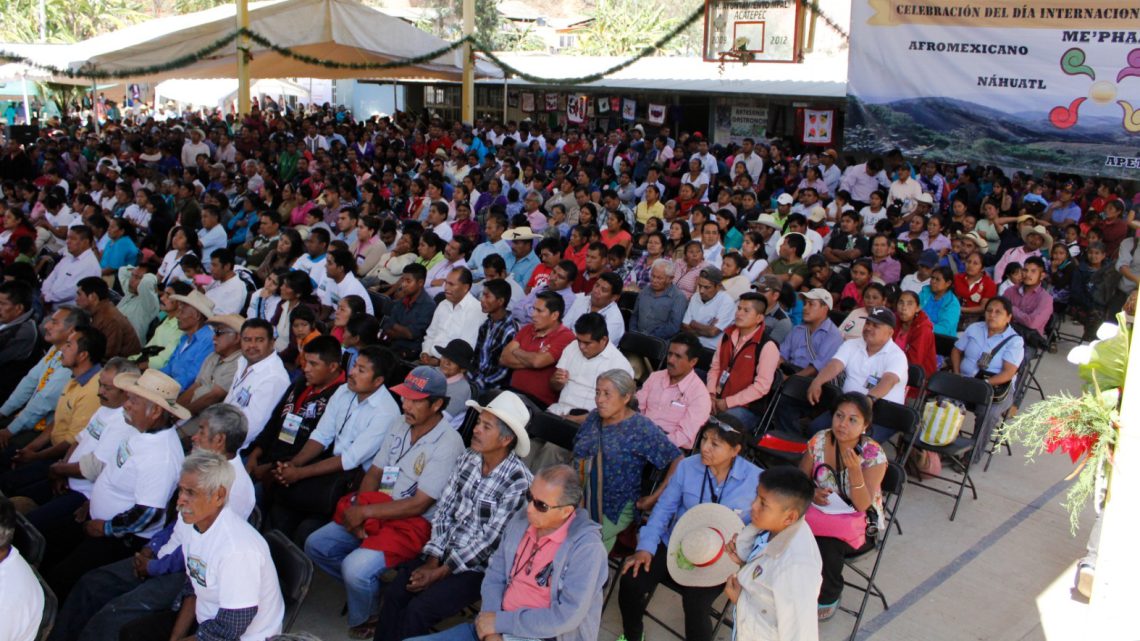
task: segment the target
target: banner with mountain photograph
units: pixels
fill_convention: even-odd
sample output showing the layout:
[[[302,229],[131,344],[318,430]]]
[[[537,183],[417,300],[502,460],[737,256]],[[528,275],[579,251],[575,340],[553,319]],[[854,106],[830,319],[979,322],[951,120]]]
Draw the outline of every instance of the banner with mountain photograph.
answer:
[[[954,161],[963,160],[1038,171],[1059,171],[1133,179],[1140,179],[1140,4],[1133,0],[1078,0],[1017,3],[993,0],[853,0],[845,144],[850,150],[879,153],[896,147],[911,155]]]

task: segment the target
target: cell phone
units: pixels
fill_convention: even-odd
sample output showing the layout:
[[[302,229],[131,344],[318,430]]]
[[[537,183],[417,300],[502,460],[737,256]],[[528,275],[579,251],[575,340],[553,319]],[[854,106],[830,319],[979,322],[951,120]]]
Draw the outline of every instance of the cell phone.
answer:
[[[854,447],[853,449],[855,453],[861,457],[863,453],[863,449],[861,444],[857,443]]]

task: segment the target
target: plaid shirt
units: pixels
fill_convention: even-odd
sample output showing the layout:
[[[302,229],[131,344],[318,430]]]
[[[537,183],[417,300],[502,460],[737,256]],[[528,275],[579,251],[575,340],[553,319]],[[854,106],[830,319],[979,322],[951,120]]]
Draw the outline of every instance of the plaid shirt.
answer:
[[[501,366],[499,362],[501,354],[506,345],[513,340],[519,329],[519,322],[508,313],[503,319],[497,321],[489,317],[480,327],[478,333],[476,351],[477,360],[473,380],[484,390],[497,387],[506,380],[512,370]]]
[[[482,474],[482,454],[469,449],[458,460],[437,507],[432,525],[432,537],[424,548],[424,554],[439,559],[451,569],[452,573],[485,571],[490,557],[498,546],[506,523],[525,503],[525,496],[533,478],[531,473],[519,457],[512,452],[486,478]]]

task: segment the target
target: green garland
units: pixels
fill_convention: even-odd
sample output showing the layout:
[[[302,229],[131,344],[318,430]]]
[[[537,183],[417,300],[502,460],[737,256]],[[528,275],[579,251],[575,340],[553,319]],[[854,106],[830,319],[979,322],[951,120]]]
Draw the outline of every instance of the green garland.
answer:
[[[59,76],[100,80],[116,80],[162,74],[186,67],[209,57],[243,36],[273,52],[309,65],[333,69],[344,69],[360,71],[400,69],[429,63],[436,58],[454,51],[470,43],[473,50],[480,52],[492,63],[509,74],[535,84],[567,87],[593,83],[629,67],[638,61],[657,52],[704,16],[705,8],[703,4],[695,9],[681,22],[651,45],[645,47],[634,56],[597,73],[571,78],[548,78],[527,73],[509,64],[472,34],[437,49],[414,57],[384,62],[349,63],[313,57],[276,44],[261,34],[244,28],[235,31],[196,51],[159,65],[151,65],[115,71],[105,71],[86,65],[77,69],[63,68],[42,64],[16,54],[0,51],[0,61],[7,63],[21,63]],[[850,37],[839,25],[820,10],[816,0],[800,0],[845,40]],[[784,6],[784,0],[768,0],[755,6]],[[238,47],[248,55],[248,50]]]

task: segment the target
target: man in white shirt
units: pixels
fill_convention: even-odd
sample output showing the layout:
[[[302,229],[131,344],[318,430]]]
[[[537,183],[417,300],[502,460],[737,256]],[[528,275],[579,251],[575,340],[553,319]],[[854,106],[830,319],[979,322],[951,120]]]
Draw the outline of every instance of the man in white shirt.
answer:
[[[612,369],[620,369],[632,375],[632,368],[628,360],[609,339],[606,321],[602,315],[595,313],[586,313],[572,326],[577,338],[564,351],[557,364],[554,375],[551,380],[551,388],[560,392],[558,401],[547,409],[554,414],[567,415],[572,420],[583,422],[589,410],[596,406],[595,393],[597,376]]]
[[[255,499],[253,483],[239,454],[248,432],[248,422],[239,408],[222,403],[218,403],[207,408],[198,414],[199,428],[190,439],[194,450],[203,450],[223,455],[234,470],[235,477],[226,506],[243,519],[247,519],[252,512],[255,505]]]
[[[248,446],[263,430],[278,402],[290,385],[289,375],[280,358],[274,351],[274,330],[270,323],[262,319],[249,319],[242,325],[241,344],[242,356],[238,361],[237,373],[224,401],[240,408],[249,422],[249,429],[242,449]]]
[[[215,280],[204,293],[214,305],[214,311],[215,315],[238,314],[243,314],[249,293],[245,284],[236,274],[234,270],[234,257],[233,250],[229,248],[223,248],[213,252],[210,261],[211,275]]]
[[[893,204],[896,200],[901,201],[905,204],[915,201],[923,192],[922,187],[920,182],[911,178],[910,171],[910,166],[906,163],[902,163],[898,168],[898,179],[893,182],[890,187],[887,203],[888,205]]]
[[[719,226],[714,220],[707,220],[701,225],[700,236],[704,258],[709,264],[718,268],[722,265],[724,249],[721,239]]]
[[[702,165],[702,170],[708,178],[710,185],[714,185],[716,177],[718,173],[718,164],[716,158],[709,151],[709,144],[707,140],[701,139],[698,143],[698,152],[693,154],[689,160],[696,159],[700,161]]]
[[[427,270],[424,291],[433,298],[443,292],[447,276],[453,269],[467,266],[466,256],[470,249],[470,243],[466,237],[459,236],[454,238],[446,243],[443,248],[444,260],[440,261]]]
[[[354,257],[350,251],[341,249],[329,252],[326,262],[326,272],[327,278],[321,285],[329,299],[330,306],[335,308],[340,300],[350,295],[355,295],[363,299],[366,313],[370,315],[374,313],[372,301],[367,291],[355,275],[356,262]]]
[[[69,228],[66,244],[67,250],[44,281],[41,288],[44,302],[51,305],[71,304],[75,301],[77,289],[75,284],[84,278],[102,275],[100,264],[92,249],[94,239],[91,229],[83,224]]]
[[[327,229],[319,228],[312,228],[305,242],[305,249],[306,253],[300,256],[293,265],[293,269],[307,273],[312,281],[314,289],[321,301],[322,305],[331,306],[331,301],[327,299],[328,293],[327,287],[322,291],[322,286],[327,278],[327,252],[331,237]]]
[[[228,241],[228,236],[220,218],[220,211],[213,205],[207,205],[202,208],[201,214],[202,228],[197,231],[202,249],[202,258],[203,264],[209,264],[210,258],[214,252],[226,248]]]
[[[578,319],[589,313],[597,313],[605,319],[609,341],[615,346],[619,344],[625,331],[625,322],[617,303],[623,290],[621,277],[612,272],[604,272],[598,278],[589,294],[578,294],[567,311],[563,324],[573,328]]]
[[[487,318],[482,309],[480,301],[471,295],[472,281],[472,272],[465,267],[455,267],[447,273],[443,287],[444,299],[436,307],[431,323],[425,332],[420,362],[427,365],[435,366],[439,364],[436,349],[444,347],[453,340],[458,339],[465,341],[468,345],[475,345],[479,328]]]
[[[833,149],[828,149],[819,155],[821,176],[828,188],[828,193],[833,196],[836,194],[839,189],[842,176],[842,172],[836,164],[838,157],[837,151]]]
[[[721,271],[715,267],[708,267],[701,270],[697,282],[697,295],[692,297],[682,320],[681,330],[690,332],[697,335],[703,347],[714,350],[718,347],[725,329],[734,323],[735,318],[736,304],[731,295],[724,291],[722,284],[723,277]]]
[[[905,403],[905,393],[908,376],[908,362],[905,354],[892,339],[896,322],[895,314],[886,307],[876,307],[868,310],[862,338],[844,341],[836,353],[813,380],[808,391],[808,401],[813,405],[818,402],[823,385],[833,380],[841,373],[846,373],[842,391],[864,393],[873,401],[883,399],[900,404]],[[825,412],[812,426],[812,433],[826,428],[830,425],[830,414]]]
[[[754,140],[751,138],[745,138],[742,142],[741,151],[734,157],[734,163],[743,163],[749,175],[752,179],[754,183],[759,183],[761,174],[764,166],[763,158],[754,150]]]
[[[136,620],[122,628],[120,639],[151,638],[160,635],[169,638],[186,638],[197,624],[196,638],[235,639],[252,640],[269,638],[281,632],[285,610],[277,573],[265,538],[232,509],[225,509],[233,491],[235,470],[222,454],[197,449],[180,466],[178,508],[181,517],[172,538],[178,538],[182,546],[188,585],[194,590],[183,598],[179,612],[163,611]]]
[[[13,545],[13,541],[18,525],[16,510],[8,498],[0,496],[0,603],[4,603],[4,614],[0,619],[0,639],[15,641],[33,641],[37,638],[44,608],[44,592],[34,571]]]
[[[36,227],[47,229],[50,233],[45,246],[48,250],[54,253],[61,253],[64,249],[67,234],[69,227],[83,223],[82,219],[71,210],[62,194],[52,191],[44,199],[44,217],[36,222]]]
[[[330,146],[326,137],[319,134],[315,125],[309,124],[306,129],[307,134],[303,140],[304,149],[314,156],[318,150],[329,150]]]
[[[197,157],[203,154],[209,159],[211,155],[211,150],[209,146],[203,142],[203,132],[199,129],[195,128],[190,130],[190,141],[185,142],[181,150],[180,157],[183,168],[193,168],[197,166]]]
[[[449,205],[444,201],[434,201],[429,207],[425,232],[430,231],[435,233],[442,240],[446,243],[451,241],[454,236],[453,230],[451,226],[448,222],[448,218],[450,214]]]

